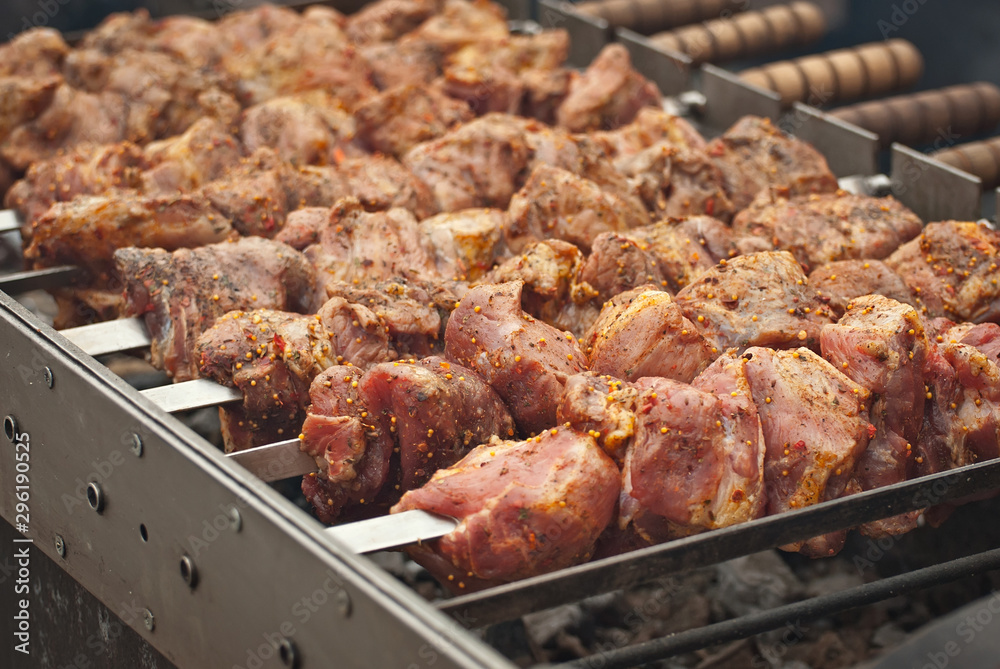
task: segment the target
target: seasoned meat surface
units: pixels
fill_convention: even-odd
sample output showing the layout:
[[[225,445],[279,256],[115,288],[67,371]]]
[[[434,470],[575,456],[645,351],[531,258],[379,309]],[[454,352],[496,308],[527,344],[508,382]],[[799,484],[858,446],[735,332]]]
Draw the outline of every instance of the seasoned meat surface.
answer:
[[[615,163],[616,168],[628,177],[649,210],[660,216],[673,217],[707,215],[729,220],[733,213],[733,206],[725,192],[723,174],[703,150],[691,149],[678,149],[668,141],[663,141],[633,155],[617,159]]]
[[[886,265],[902,277],[912,292],[922,315],[930,318],[944,317],[958,321],[980,322],[1000,320],[1000,288],[996,282],[1000,276],[997,260],[1000,249],[1000,234],[986,225],[972,222],[946,221],[928,224],[921,235],[902,246],[886,259]]]
[[[501,252],[506,215],[502,209],[475,208],[449,213],[438,214],[419,222],[421,234],[432,251],[437,270],[441,276],[464,281],[476,281],[491,269]]]
[[[788,136],[766,119],[748,116],[739,120],[721,136],[709,143],[706,151],[723,173],[725,188],[736,210],[741,210],[747,207],[761,190],[769,186],[786,186],[793,194],[829,192],[836,190],[837,182],[822,155],[805,142]]]
[[[765,252],[732,258],[705,272],[678,293],[676,299],[683,313],[709,342],[720,351],[733,347],[741,350],[753,346],[768,346],[780,348],[803,346],[818,349],[821,328],[832,321],[832,313],[808,284],[800,266],[788,252]]]
[[[705,141],[693,126],[685,119],[671,114],[657,107],[643,107],[631,122],[613,130],[592,132],[588,135],[600,144],[611,158],[618,159],[631,157],[654,145],[665,142],[675,149],[704,150],[707,145]]]
[[[590,437],[565,427],[524,442],[502,441],[481,445],[452,467],[437,472],[425,487],[406,493],[392,512],[419,509],[455,517],[461,522],[455,530],[436,541],[409,548],[410,555],[456,592],[541,574],[584,561],[591,556],[596,539],[612,519],[620,487],[618,469]]]
[[[928,342],[921,319],[913,307],[878,295],[869,295],[853,299],[844,315],[837,323],[824,326],[821,335],[821,346],[823,357],[872,394],[870,417],[875,429],[867,448],[857,461],[853,483],[861,490],[868,490],[906,480],[914,470],[913,457],[924,415],[925,391],[923,385],[923,370],[926,363]],[[861,532],[875,537],[903,533],[915,528],[919,511],[862,525]]]
[[[357,122],[357,135],[368,150],[400,157],[417,144],[438,138],[457,125],[472,118],[472,111],[466,103],[448,97],[435,88],[409,84],[391,88],[373,96],[356,109],[354,115]]]
[[[596,322],[584,339],[592,370],[629,381],[647,377],[661,377],[689,383],[704,370],[717,356],[720,350],[713,347],[683,314],[679,305],[665,292],[646,286],[618,294],[607,303]]]
[[[660,378],[645,378],[637,384],[640,388],[634,444],[628,451],[623,470],[623,487],[619,525],[624,527],[631,523],[637,532],[649,542],[656,542],[754,519],[763,514],[766,502],[764,490],[764,444],[761,427],[744,368],[745,361],[737,356],[729,356],[720,360],[701,375],[694,386]]]
[[[246,109],[240,124],[240,136],[249,153],[264,147],[274,150],[286,160],[297,166],[314,164],[319,165],[333,164],[338,156],[358,155],[363,152],[353,144],[356,131],[355,119],[343,107],[339,99],[327,94],[313,92],[303,95],[275,98]]]
[[[903,279],[880,260],[843,260],[824,264],[813,270],[809,275],[809,283],[838,316],[844,314],[848,303],[855,298],[871,294],[881,295],[896,301],[916,306],[917,304]]]
[[[467,366],[483,376],[506,403],[519,429],[525,434],[538,433],[555,425],[557,404],[567,378],[586,369],[586,358],[569,333],[563,333],[525,313],[521,308],[522,281],[497,284],[484,284],[471,289],[464,297],[449,319],[445,336],[445,354],[448,359]]]
[[[633,440],[637,421],[636,404],[640,390],[635,384],[623,381],[612,376],[590,371],[571,376],[567,379],[562,397],[557,408],[557,419],[560,425],[567,423],[574,429],[588,434],[595,439],[600,447],[621,467]]]
[[[761,421],[766,448],[764,468],[764,479],[768,497],[768,515],[840,497],[854,474],[856,463],[864,452],[874,428],[869,424],[867,408],[870,393],[811,350],[802,348],[791,351],[779,351],[754,346],[744,352],[746,374]],[[839,532],[784,547],[815,557],[837,554],[842,547],[847,532]]]
[[[720,261],[735,255],[730,228],[717,219],[707,216],[697,216],[684,218],[665,219],[648,226],[633,229],[624,234],[638,244],[640,249],[654,256],[666,284],[660,284],[673,291],[680,290],[702,273],[712,268]]]
[[[771,188],[762,191],[749,206],[738,214],[732,223],[735,237],[755,237],[761,245],[789,251],[808,269],[823,263],[848,259],[881,259],[887,257],[901,245],[920,234],[923,221],[892,197],[877,198],[843,192],[791,196],[785,188]]]
[[[635,240],[623,234],[607,232],[597,236],[591,246],[591,252],[579,270],[578,281],[596,294],[597,301],[602,304],[619,294],[640,286],[650,284],[658,286],[665,286],[667,282],[660,270],[660,265],[656,256],[649,252],[647,244]]]
[[[609,44],[603,48],[581,77],[572,83],[569,93],[556,112],[557,124],[575,132],[612,129],[630,123],[643,107],[659,105],[660,94],[655,84],[649,81],[633,69],[627,49],[621,44]]]
[[[597,184],[563,169],[546,165],[538,165],[532,172],[526,184],[510,200],[505,238],[507,247],[517,254],[528,244],[550,238],[566,240],[587,251],[597,234],[612,231],[622,231],[650,223],[646,210],[603,189]]]
[[[165,371],[177,382],[198,377],[199,360],[193,357],[197,338],[223,314],[238,309],[263,308],[304,313],[311,307],[316,272],[303,255],[286,245],[251,236],[232,243],[211,244],[193,249],[179,249],[172,253],[159,249],[124,248],[115,252],[114,259],[117,273],[125,287],[127,314],[142,316],[151,337],[151,361],[154,366]]]

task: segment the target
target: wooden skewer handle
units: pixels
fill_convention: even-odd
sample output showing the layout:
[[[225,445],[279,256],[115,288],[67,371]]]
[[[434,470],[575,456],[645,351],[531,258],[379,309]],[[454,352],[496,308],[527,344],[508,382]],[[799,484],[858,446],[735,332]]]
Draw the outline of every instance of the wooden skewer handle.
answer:
[[[696,65],[705,62],[716,63],[757,56],[811,43],[820,39],[826,32],[826,19],[821,9],[812,2],[800,1],[785,5],[776,5],[760,10],[750,11],[725,18],[719,18],[657,34],[650,37],[651,43],[688,55]]]
[[[1000,186],[1000,136],[983,141],[971,143],[941,150],[931,154],[933,158],[979,177],[983,182],[983,187],[989,189]]]
[[[667,30],[680,26],[728,15],[745,10],[749,3],[744,0],[591,0],[576,5],[576,9],[584,13],[604,19],[612,26],[627,28],[645,34]]]
[[[804,102],[819,106],[836,102],[880,95],[910,87],[918,81],[923,72],[923,58],[915,46],[907,40],[895,39],[774,63],[743,71],[740,76],[749,83],[779,93],[783,103]]]
[[[897,142],[913,146],[930,142],[941,136],[971,136],[991,130],[1000,122],[1000,87],[988,82],[966,84],[858,104],[834,110],[832,115],[876,133],[884,149]]]

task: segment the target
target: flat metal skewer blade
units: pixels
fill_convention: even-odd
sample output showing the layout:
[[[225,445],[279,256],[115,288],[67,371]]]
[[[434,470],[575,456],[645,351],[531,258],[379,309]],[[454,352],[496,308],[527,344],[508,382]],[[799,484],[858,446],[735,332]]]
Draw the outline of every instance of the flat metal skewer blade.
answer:
[[[20,230],[21,222],[16,212],[10,209],[0,210],[0,234]]]
[[[145,347],[150,345],[151,339],[143,321],[137,317],[133,317],[72,328],[60,331],[61,334],[92,356],[97,356],[109,353]]]
[[[328,528],[326,532],[344,543],[354,552],[358,554],[373,552],[439,538],[455,529],[459,522],[453,518],[433,514],[419,510],[410,510],[404,512]]]
[[[10,294],[16,294],[36,290],[42,290],[61,287],[67,285],[71,279],[77,275],[81,270],[73,266],[60,266],[14,273],[0,276],[0,290]]]
[[[139,392],[155,403],[162,409],[170,413],[211,406],[218,405],[242,399],[242,394],[239,390],[222,385],[207,379],[197,379],[189,381],[147,389]]]
[[[296,438],[250,449],[243,450],[228,454],[226,458],[240,465],[265,482],[270,482],[303,475],[317,471],[318,467],[316,462],[312,457],[301,451],[301,441]]]

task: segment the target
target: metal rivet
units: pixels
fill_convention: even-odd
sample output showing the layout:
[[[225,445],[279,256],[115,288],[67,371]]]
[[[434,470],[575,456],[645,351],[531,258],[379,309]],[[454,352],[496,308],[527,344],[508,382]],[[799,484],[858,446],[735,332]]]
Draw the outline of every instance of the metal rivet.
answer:
[[[190,588],[194,588],[197,584],[198,578],[197,570],[193,561],[188,555],[183,555],[180,561],[180,572],[183,579]]]
[[[130,449],[137,457],[141,457],[143,453],[143,443],[141,438],[138,434],[134,433],[131,436],[131,442]]]
[[[293,642],[287,638],[283,638],[277,643],[278,654],[283,666],[294,669],[298,664],[298,660],[296,648]]]
[[[49,389],[53,388],[54,384],[54,376],[52,371],[50,367],[46,366],[43,370],[43,376],[46,384]]]
[[[63,538],[61,535],[55,534],[55,547],[57,552],[60,557],[65,557],[66,551],[65,543]]]
[[[17,420],[11,415],[7,415],[4,419],[4,434],[9,441],[13,442],[19,433]]]
[[[87,500],[92,509],[99,513],[103,512],[104,504],[103,492],[97,482],[90,482],[87,488]]]
[[[242,527],[242,518],[240,513],[238,509],[234,507],[229,509],[230,524],[231,528],[236,532],[240,531]]]
[[[334,596],[334,602],[338,612],[345,618],[350,617],[352,610],[352,606],[350,597],[346,590],[340,589]]]
[[[153,631],[155,627],[155,621],[154,617],[152,613],[149,609],[144,609],[143,614],[143,619],[144,625],[148,631]]]

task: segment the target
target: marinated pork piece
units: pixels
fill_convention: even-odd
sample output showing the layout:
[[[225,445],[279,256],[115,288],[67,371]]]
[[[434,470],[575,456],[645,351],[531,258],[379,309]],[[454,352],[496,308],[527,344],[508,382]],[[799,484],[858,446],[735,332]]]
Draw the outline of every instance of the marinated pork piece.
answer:
[[[338,155],[342,157],[359,155],[365,153],[355,146],[356,124],[354,118],[344,109],[341,101],[329,94],[319,91],[312,91],[306,94],[272,99],[249,108],[244,112],[240,127],[240,138],[250,153],[262,148],[271,148],[285,160],[296,166],[335,164]]]
[[[419,509],[458,518],[460,525],[441,539],[408,549],[411,556],[431,571],[440,582],[458,592],[537,575],[585,561],[591,556],[596,539],[611,521],[620,487],[618,469],[590,437],[563,427],[526,442],[498,441],[478,447],[452,467],[437,472],[427,485],[404,495],[392,512]]]
[[[60,73],[62,63],[70,50],[59,31],[54,29],[42,27],[35,27],[18,34],[5,43],[0,44],[0,76],[18,77],[24,79],[40,79]]]
[[[923,221],[892,197],[878,198],[841,192],[792,196],[786,188],[774,187],[762,191],[749,206],[737,215],[733,222],[734,236],[758,238],[764,246],[790,251],[807,270],[820,264],[847,259],[881,259],[887,257],[901,245],[920,234]]]
[[[567,242],[553,239],[529,245],[520,255],[508,259],[495,268],[482,281],[486,283],[502,283],[519,280],[524,283],[521,301],[523,310],[559,330],[567,330],[580,337],[597,318],[599,307],[594,303],[595,291],[588,285],[577,283],[583,261],[583,255],[577,247]]]
[[[880,295],[896,301],[917,306],[913,296],[901,277],[890,269],[884,262],[877,260],[842,260],[819,266],[810,273],[808,282],[816,291],[822,300],[826,301],[836,315],[843,315],[849,302],[857,297],[872,294]]]
[[[742,358],[733,355],[722,358],[699,377],[694,386],[659,378],[646,378],[636,384],[641,391],[637,401],[635,439],[627,454],[624,466],[619,526],[623,529],[631,524],[640,536],[652,543],[751,520],[763,515],[767,501],[764,489],[764,442],[760,420],[756,411]]]
[[[928,224],[921,235],[901,247],[885,260],[886,265],[902,277],[913,294],[921,315],[928,318],[945,317],[957,321],[979,322],[1000,320],[1000,288],[997,283],[1000,278],[997,261],[1000,250],[1000,234],[986,225],[970,222],[946,221]]]
[[[704,152],[699,150],[674,148],[669,142],[663,141],[633,155],[617,159],[614,164],[618,170],[627,176],[649,210],[658,215],[672,217],[707,215],[729,220],[735,210],[724,189],[722,172],[712,163]]]
[[[215,208],[231,221],[233,226],[241,235],[248,236],[273,237],[283,226],[288,212],[295,207],[298,194],[288,187],[296,182],[294,169],[269,149],[260,149],[252,155],[242,160],[223,177],[215,180],[200,189],[200,193],[210,201]]]
[[[125,287],[127,315],[142,316],[152,339],[151,360],[154,367],[165,370],[176,382],[198,377],[199,362],[194,356],[196,339],[223,314],[238,309],[262,308],[305,313],[310,309],[315,280],[313,268],[303,255],[286,245],[250,236],[233,243],[212,244],[192,249],[180,249],[172,253],[159,249],[124,248],[116,251],[114,257],[117,273]]]
[[[191,191],[203,185],[221,178],[238,165],[242,156],[242,146],[219,120],[206,117],[198,120],[181,135],[149,144],[143,150],[144,158],[151,167],[142,173],[142,190],[148,194],[171,194]]]
[[[522,281],[499,284],[484,284],[471,289],[464,297],[449,319],[445,336],[445,354],[448,359],[467,366],[483,376],[506,403],[521,433],[537,433],[556,424],[556,406],[567,378],[586,369],[586,358],[568,333],[563,333],[525,313],[521,308]]]
[[[4,138],[11,130],[35,117],[51,103],[55,91],[62,82],[61,78],[57,76],[34,78],[26,78],[19,76],[0,76],[0,139]]]
[[[914,458],[918,475],[934,473],[997,457],[1000,440],[1000,368],[990,346],[984,346],[986,353],[971,342],[978,342],[983,347],[982,332],[973,332],[961,326],[947,330],[933,338],[924,369],[924,388],[927,393],[926,411]]]
[[[423,246],[417,221],[410,212],[402,209],[391,209],[386,212],[367,213],[356,198],[344,198],[330,208],[310,208],[297,210],[288,216],[285,227],[275,238],[303,251],[318,270],[318,285],[320,300],[325,294],[326,285],[335,282],[345,282],[365,285],[370,282],[401,279],[432,280],[439,278],[431,253]]]
[[[575,430],[589,434],[620,468],[624,462],[628,450],[632,442],[637,422],[636,405],[640,391],[635,384],[622,381],[612,376],[591,371],[571,376],[567,379],[564,391],[557,408],[557,420],[560,425],[568,423]]]
[[[388,156],[366,156],[342,161],[337,170],[344,180],[348,191],[340,197],[356,197],[368,211],[380,211],[395,208],[402,208],[411,212],[420,220],[435,214],[439,211],[427,186],[399,162]],[[335,201],[328,200],[321,204],[331,206]]]
[[[874,429],[869,422],[867,408],[870,393],[820,356],[805,348],[789,351],[778,351],[761,347],[751,347],[744,352],[746,374],[761,422],[766,446],[764,469],[765,488],[768,496],[767,513],[771,515],[840,497],[855,473],[855,465],[864,452]],[[838,532],[783,547],[813,557],[834,555],[842,548],[847,532]]]
[[[419,225],[421,232],[433,254],[439,275],[458,281],[475,281],[483,277],[494,264],[502,249],[503,230],[506,219],[504,210],[481,208],[441,214],[420,221]]]
[[[617,295],[606,304],[597,321],[584,338],[592,370],[629,381],[647,377],[661,377],[688,383],[706,369],[719,353],[683,314],[679,305],[665,292],[644,286]]]
[[[474,115],[466,103],[446,96],[436,88],[410,84],[388,89],[368,99],[357,108],[354,115],[357,125],[357,135],[367,149],[399,157],[419,143],[436,139],[461,123],[470,120]]]
[[[581,77],[572,83],[569,94],[557,110],[557,124],[574,132],[614,129],[632,122],[643,107],[660,105],[660,94],[656,86],[633,69],[627,49],[621,44],[609,44],[603,48]]]
[[[450,53],[468,45],[480,43],[497,43],[509,37],[509,30],[504,11],[500,6],[485,0],[443,0],[440,10],[407,35],[407,39],[414,39],[430,43],[446,54]]]
[[[520,79],[524,87],[524,95],[521,102],[520,115],[535,119],[549,125],[555,125],[557,110],[568,94],[575,75],[571,70],[563,68],[553,69],[529,69],[520,73]]]
[[[404,39],[394,43],[376,43],[364,46],[358,50],[368,64],[372,72],[372,80],[379,90],[385,90],[402,85],[428,85],[440,75],[441,51],[433,45],[416,39]]]
[[[81,196],[70,202],[57,202],[42,216],[31,223],[29,236],[31,241],[24,251],[25,258],[35,267],[75,264],[84,267],[96,277],[110,274],[115,250],[131,246],[162,248],[169,251],[223,241],[232,234],[231,223],[204,198],[196,195],[160,196],[145,196],[127,191],[111,191],[101,196]]]
[[[80,195],[96,195],[112,189],[131,189],[140,187],[141,172],[147,166],[140,148],[128,141],[116,144],[80,146],[60,156],[32,164],[23,179],[15,183],[7,193],[4,202],[6,207],[17,210],[26,222],[31,222],[43,215],[54,202],[68,202]],[[29,226],[25,226],[25,232],[30,234]]]
[[[666,285],[666,281],[660,271],[659,263],[656,257],[648,251],[648,245],[634,240],[623,234],[613,233],[604,233],[597,236],[592,245],[590,254],[580,269],[577,278],[579,284],[584,284],[596,294],[595,298],[601,305],[619,294],[647,284],[659,286]]]
[[[601,233],[622,231],[650,223],[645,210],[603,189],[597,184],[563,169],[546,165],[537,165],[526,183],[510,200],[505,238],[508,249],[515,253],[522,251],[530,243],[552,238],[571,242],[585,250],[589,249],[592,242]]]
[[[327,297],[341,297],[349,303],[362,306],[372,311],[379,320],[380,325],[388,336],[391,358],[425,357],[443,351],[445,327],[449,316],[459,298],[446,285],[412,281],[408,282],[380,281],[363,288],[350,283],[336,282],[326,284]]]
[[[644,107],[638,113],[633,121],[614,130],[593,132],[588,135],[603,147],[608,156],[616,160],[629,158],[659,143],[666,142],[672,147],[681,150],[704,151],[707,145],[704,139],[687,120],[669,113],[657,107]]]
[[[852,486],[864,491],[907,480],[914,471],[914,450],[923,421],[925,396],[923,373],[929,344],[921,321],[914,307],[877,295],[869,295],[853,299],[845,314],[837,323],[824,326],[821,335],[822,356],[872,394],[870,417],[875,429],[867,448],[857,461]],[[860,530],[866,535],[877,537],[904,533],[917,527],[918,510],[863,525]]]
[[[946,335],[949,342],[954,339],[959,343],[970,345],[976,348],[996,364],[1000,364],[1000,325],[993,323],[986,323],[978,324],[965,323],[949,328],[946,333],[942,333],[942,341]]]
[[[721,136],[709,143],[706,151],[722,172],[726,191],[737,211],[746,208],[761,190],[769,186],[785,186],[794,194],[833,192],[837,187],[837,180],[829,169],[823,156],[807,143],[789,136],[771,124],[768,119],[748,116],[739,120]]]
[[[624,235],[636,242],[642,250],[655,258],[661,274],[666,282],[659,285],[674,291],[681,289],[702,273],[714,267],[717,262],[735,255],[730,229],[723,222],[708,216],[697,216],[685,218],[661,220],[651,225],[630,230]]]
[[[516,73],[502,66],[495,65],[488,61],[474,65],[451,65],[445,66],[442,80],[440,84],[443,91],[450,97],[463,102],[478,116],[496,112],[508,114],[517,114],[521,109],[525,93],[524,84]]]
[[[381,0],[366,5],[346,19],[345,31],[350,40],[358,47],[370,43],[391,42],[414,30],[441,8],[441,3],[433,0]]]
[[[477,207],[491,207],[506,208],[512,196],[521,185],[521,174],[527,167],[531,158],[531,152],[528,146],[523,120],[503,114],[490,114],[465,124],[438,139],[417,145],[402,158],[402,163],[430,188],[440,211],[448,212]]]
[[[818,349],[820,331],[824,325],[833,321],[832,313],[811,287],[801,269],[790,253],[782,251],[760,253],[732,258],[705,272],[677,293],[675,298],[683,313],[700,333],[720,352],[734,347],[741,350],[753,346],[768,346],[778,348],[802,346]]]

